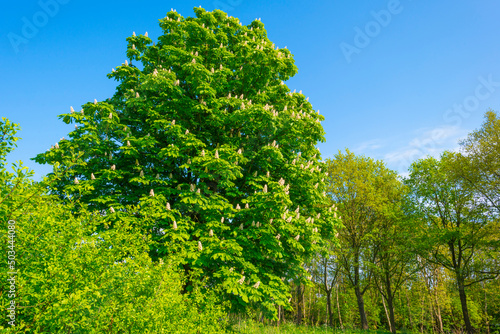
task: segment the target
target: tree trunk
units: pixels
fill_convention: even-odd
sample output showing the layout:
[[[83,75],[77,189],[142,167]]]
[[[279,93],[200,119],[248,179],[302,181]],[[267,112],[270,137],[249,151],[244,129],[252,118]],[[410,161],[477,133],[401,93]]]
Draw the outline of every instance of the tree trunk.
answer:
[[[390,329],[392,328],[391,321],[389,315],[384,298],[385,297],[381,294],[380,293],[382,301],[382,302],[386,316],[386,317],[388,324],[389,330],[393,331]]]
[[[474,330],[471,324],[467,304],[465,289],[464,285],[463,278],[459,277],[457,277],[457,281],[459,290],[459,294],[461,303],[462,311],[466,329],[467,334],[473,334]]]
[[[406,291],[405,289],[405,294],[407,302],[408,312],[408,316],[410,328],[411,329],[413,330],[413,326],[411,314],[411,309],[410,302],[407,289]]]
[[[313,301],[312,288],[310,288],[309,291],[309,311],[308,315],[309,319],[309,324],[313,324],[313,320],[312,307],[313,303],[315,303],[315,301]]]
[[[387,299],[389,311],[390,320],[390,324],[391,332],[395,334],[396,334],[395,318],[394,309],[394,303],[393,296],[391,295],[389,295],[388,299]]]
[[[483,280],[482,287],[483,285],[484,297],[484,313],[486,317],[487,320],[486,324],[487,334],[490,334],[490,323],[488,315],[488,310],[487,306],[488,306],[487,300],[487,296],[484,282]]]
[[[436,306],[436,312],[438,324],[439,328],[438,329],[440,333],[443,333],[444,331],[442,319],[441,313],[438,296],[437,293],[437,285],[435,288],[435,294],[434,294]]]
[[[329,322],[329,326],[332,327],[333,327],[333,317],[331,305],[331,290],[328,290],[327,293],[327,310]]]
[[[394,311],[394,292],[393,294],[390,278],[387,271],[386,273],[384,285],[387,298],[386,298],[389,310],[389,315],[386,309],[386,315],[387,315],[389,324],[389,328],[391,332],[395,334],[396,332],[395,320]],[[384,302],[384,296],[382,296],[382,301]],[[384,308],[386,308],[386,307],[385,302],[384,304]],[[381,290],[382,292],[382,287]]]
[[[437,332],[436,326],[436,322],[434,320],[434,305],[432,299],[433,298],[429,298],[429,323],[431,327],[432,325],[432,332]]]
[[[362,328],[364,330],[368,330],[368,323],[365,311],[364,304],[363,296],[358,286],[355,287],[355,292],[357,300],[358,306]]]
[[[337,282],[336,291],[336,298],[338,314],[340,326],[340,327],[343,331],[344,328],[341,315],[339,301],[339,285]]]
[[[302,321],[302,316],[301,303],[302,295],[301,286],[299,282],[297,285],[297,320],[296,318],[297,325],[300,325]]]
[[[425,307],[425,296],[426,295],[422,294],[422,303],[421,310],[422,308],[421,319],[421,328],[420,330],[422,334],[424,331],[424,323]]]
[[[318,308],[317,311],[316,325],[317,327],[320,322],[321,320],[321,315],[320,308]],[[321,290],[318,286],[318,295],[321,294]]]
[[[306,286],[304,286],[302,296],[303,296],[302,299],[303,306],[302,307],[303,313],[302,320],[307,322],[307,316],[306,311],[307,311],[306,307],[306,303],[307,295],[305,294],[306,290]]]

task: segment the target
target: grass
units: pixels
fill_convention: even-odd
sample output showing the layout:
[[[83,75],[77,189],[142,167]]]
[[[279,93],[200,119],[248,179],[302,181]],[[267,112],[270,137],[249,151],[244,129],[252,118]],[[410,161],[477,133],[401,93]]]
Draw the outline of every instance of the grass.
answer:
[[[378,331],[372,330],[368,331],[356,330],[343,330],[322,326],[297,326],[291,323],[283,324],[279,326],[265,325],[251,321],[243,321],[240,323],[233,325],[232,329],[235,333],[248,334],[328,334],[369,334],[390,334],[390,332],[379,330]]]

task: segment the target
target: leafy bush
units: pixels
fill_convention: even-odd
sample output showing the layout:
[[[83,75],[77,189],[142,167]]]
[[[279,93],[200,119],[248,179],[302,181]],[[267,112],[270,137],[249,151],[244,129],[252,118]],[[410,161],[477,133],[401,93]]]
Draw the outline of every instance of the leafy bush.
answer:
[[[220,333],[225,331],[225,314],[213,291],[203,293],[197,287],[189,296],[181,294],[183,276],[172,268],[177,267],[174,261],[153,263],[148,255],[151,239],[132,227],[131,220],[114,219],[114,227],[106,230],[108,216],[99,212],[91,212],[84,209],[75,210],[76,203],[61,204],[60,200],[44,194],[45,183],[35,184],[27,178],[32,174],[19,164],[14,167],[14,173],[8,173],[5,168],[5,154],[14,147],[16,127],[4,119],[0,124],[0,133],[4,133],[0,150],[1,163],[0,178],[0,222],[4,241],[1,245],[2,253],[15,256],[15,263],[1,262],[0,280],[7,282],[7,277],[15,277],[15,299],[10,292],[10,284],[2,284],[0,292],[0,303],[5,311],[13,299],[16,306],[15,330],[9,323],[12,319],[2,317],[0,329],[10,328],[6,332],[52,333],[56,332],[75,333]],[[6,238],[9,225],[15,232],[11,238]],[[16,276],[8,272],[17,272]]]

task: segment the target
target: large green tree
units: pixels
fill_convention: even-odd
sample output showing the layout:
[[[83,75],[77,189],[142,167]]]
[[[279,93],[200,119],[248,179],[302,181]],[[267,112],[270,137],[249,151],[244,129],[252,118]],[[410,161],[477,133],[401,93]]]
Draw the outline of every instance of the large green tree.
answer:
[[[70,139],[60,141],[51,150],[36,157],[36,162],[60,165],[68,177],[54,184],[53,192],[64,198],[77,198],[111,216],[133,215],[141,218],[139,227],[157,243],[150,250],[152,258],[157,259],[174,254],[183,258],[182,267],[187,275],[198,273],[208,287],[216,285],[222,286],[235,306],[258,305],[273,314],[277,305],[288,305],[287,279],[307,277],[302,265],[314,252],[315,244],[332,233],[337,222],[326,209],[328,204],[323,187],[324,172],[316,142],[325,140],[320,116],[301,92],[291,92],[284,82],[297,72],[291,52],[285,48],[279,49],[268,38],[263,23],[258,19],[247,25],[219,10],[208,12],[201,8],[195,8],[196,17],[184,17],[172,10],[160,22],[163,33],[155,43],[147,34],[128,37],[127,60],[108,75],[119,82],[113,98],[84,104],[81,111],[60,115],[65,123],[75,123],[75,130],[69,134]],[[128,205],[138,205],[138,210],[127,209]]]
[[[444,152],[439,160],[431,157],[416,161],[410,167],[410,173],[406,183],[411,189],[413,201],[421,213],[419,235],[412,244],[414,250],[428,261],[442,266],[453,273],[459,294],[465,327],[468,333],[473,333],[474,329],[470,319],[466,289],[472,284],[497,277],[498,273],[498,252],[500,244],[500,236],[498,232],[498,222],[488,214],[489,210],[482,197],[478,196],[477,191],[461,178],[456,177],[457,154],[449,152]]]

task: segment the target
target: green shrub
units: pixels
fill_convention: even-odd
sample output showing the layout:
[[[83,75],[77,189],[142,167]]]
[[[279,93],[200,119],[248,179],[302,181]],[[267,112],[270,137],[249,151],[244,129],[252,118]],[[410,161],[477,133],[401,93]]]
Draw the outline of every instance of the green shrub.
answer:
[[[13,299],[16,303],[15,328],[8,322],[13,320],[3,316],[0,323],[0,328],[6,332],[53,333],[218,333],[225,332],[226,323],[224,310],[213,291],[203,291],[196,287],[190,295],[181,293],[184,281],[182,275],[174,270],[174,261],[153,263],[148,255],[151,239],[134,228],[132,219],[114,217],[114,227],[107,229],[109,215],[102,212],[89,212],[73,203],[62,205],[59,199],[44,194],[45,185],[32,182],[28,178],[31,174],[19,163],[12,174],[6,171],[4,160],[0,159],[1,166],[0,175],[0,225],[4,240],[1,244],[1,255],[12,254],[15,258],[15,263],[1,262],[0,280],[5,283],[10,276],[15,277],[15,298],[10,289],[10,284],[1,284],[0,303],[5,311]],[[0,152],[2,158],[14,146],[16,127],[4,120],[0,124],[0,132],[12,134],[10,139],[4,135]],[[8,238],[9,225],[15,233]]]

